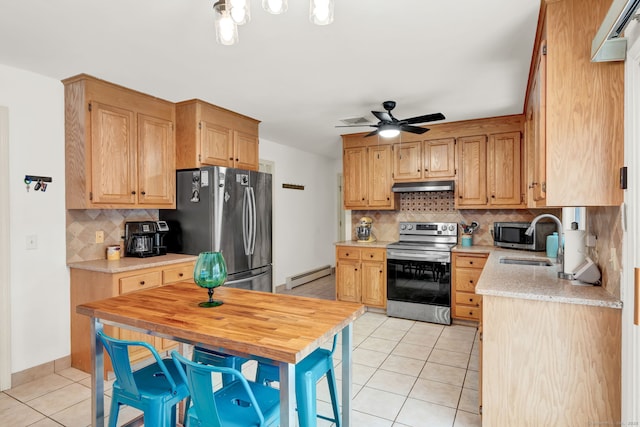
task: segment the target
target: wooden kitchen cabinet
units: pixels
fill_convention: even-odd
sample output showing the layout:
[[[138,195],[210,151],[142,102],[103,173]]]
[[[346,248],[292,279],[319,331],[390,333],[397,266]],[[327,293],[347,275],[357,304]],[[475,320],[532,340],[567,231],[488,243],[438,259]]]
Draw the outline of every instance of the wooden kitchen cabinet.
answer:
[[[517,131],[485,135],[478,135],[459,138],[457,142],[459,153],[458,188],[456,202],[457,208],[524,208],[524,191],[522,187],[522,171],[521,167],[523,159],[521,147],[521,133]]]
[[[392,192],[392,169],[393,165],[391,144],[378,144],[378,140],[371,141],[361,135],[343,135],[343,156],[344,208],[350,210],[364,210],[368,209],[385,210],[392,210],[396,209],[399,196]]]
[[[475,294],[475,287],[481,274],[488,257],[488,254],[457,252],[452,252],[452,285],[452,289],[453,293],[452,298],[452,312],[454,318],[477,321],[481,321],[481,310],[482,296]]]
[[[485,295],[483,299],[482,344],[482,410],[483,426],[585,426],[595,423],[606,425],[621,425],[621,310],[617,308]]]
[[[177,148],[176,161],[176,169],[188,169],[212,165],[230,167],[248,170],[259,170],[259,121],[197,99],[176,103],[176,144]]]
[[[172,103],[82,74],[63,81],[65,88],[65,151],[66,209],[175,208],[175,137],[174,133],[175,107]]]
[[[455,178],[455,138],[444,138],[442,139],[407,142],[397,142],[393,144],[394,160],[393,174],[394,182],[412,182],[432,179]]]
[[[80,315],[75,312],[77,305],[84,303],[112,297],[140,290],[153,288],[181,281],[193,281],[193,275],[194,261],[176,263],[159,267],[144,268],[116,273],[111,273],[70,267],[71,285],[71,362],[73,367],[91,373],[90,333],[90,319],[86,316]],[[160,353],[175,347],[176,343],[166,339],[134,331],[105,326],[105,331],[108,335],[121,339],[147,342],[154,346]],[[132,363],[137,363],[149,357],[148,351],[138,348],[130,352],[130,359]],[[105,364],[105,372],[111,369],[111,364]]]
[[[361,248],[353,246],[347,246],[337,245],[336,250],[336,300],[361,303],[371,307],[386,308],[386,248]]]
[[[624,93],[624,61],[596,63],[590,61],[591,43],[611,4],[610,0],[563,0],[541,3],[540,16],[529,81],[525,111],[527,116],[527,154],[528,207],[561,206],[618,206],[623,200],[623,192],[620,188],[620,169],[624,164],[623,151]]]

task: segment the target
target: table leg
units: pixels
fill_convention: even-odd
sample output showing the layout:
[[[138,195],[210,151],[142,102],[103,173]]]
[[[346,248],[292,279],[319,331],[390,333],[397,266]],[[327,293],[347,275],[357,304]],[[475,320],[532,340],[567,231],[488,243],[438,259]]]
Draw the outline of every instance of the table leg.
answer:
[[[91,338],[92,370],[91,388],[92,406],[92,427],[104,427],[104,348],[101,341],[98,337],[97,332],[102,330],[103,326],[98,319],[91,317]]]
[[[342,427],[351,427],[352,423],[352,405],[351,407],[352,399],[352,341],[353,327],[351,322],[342,331]]]
[[[284,363],[280,363],[279,371],[280,385],[280,427],[296,427],[296,418],[295,379],[295,364]]]

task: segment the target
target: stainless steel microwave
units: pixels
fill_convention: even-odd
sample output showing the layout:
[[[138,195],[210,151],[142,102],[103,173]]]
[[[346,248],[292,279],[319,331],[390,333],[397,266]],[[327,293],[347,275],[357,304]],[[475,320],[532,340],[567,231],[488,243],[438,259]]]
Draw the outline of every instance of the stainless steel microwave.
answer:
[[[538,222],[535,227],[534,232],[531,236],[524,234],[531,224],[530,222],[495,222],[493,232],[494,246],[533,251],[542,251],[546,250],[546,237],[556,231],[556,224],[553,222]]]

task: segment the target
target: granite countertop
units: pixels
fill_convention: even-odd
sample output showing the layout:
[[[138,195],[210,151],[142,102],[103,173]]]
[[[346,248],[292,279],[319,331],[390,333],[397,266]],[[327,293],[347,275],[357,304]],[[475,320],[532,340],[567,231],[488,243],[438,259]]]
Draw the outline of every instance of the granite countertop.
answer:
[[[489,256],[476,286],[476,293],[481,295],[494,296],[596,306],[622,309],[622,302],[600,286],[580,285],[578,281],[559,279],[556,274],[561,268],[560,264],[555,264],[555,259],[546,257],[544,253],[538,253],[489,247],[456,247],[455,252],[488,252]],[[542,259],[551,261],[554,265],[550,267],[499,263],[502,257]]]
[[[346,246],[363,247],[386,248],[390,244],[395,242],[391,241],[385,241],[365,242],[361,242],[350,240],[348,241],[342,241],[334,243],[337,246]]]
[[[98,272],[111,273],[117,273],[146,268],[157,267],[193,261],[197,260],[197,255],[171,254],[144,258],[130,257],[124,257],[118,260],[112,260],[102,259],[78,262],[68,264],[68,268],[73,268]]]

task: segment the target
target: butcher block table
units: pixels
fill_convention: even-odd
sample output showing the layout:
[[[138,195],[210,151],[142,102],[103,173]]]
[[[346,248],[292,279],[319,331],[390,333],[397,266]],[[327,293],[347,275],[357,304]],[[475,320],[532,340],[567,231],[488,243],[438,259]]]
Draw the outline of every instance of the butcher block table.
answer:
[[[296,426],[295,399],[295,365],[336,334],[342,331],[342,418],[344,427],[351,427],[352,339],[352,322],[365,312],[362,304],[243,290],[224,286],[215,289],[214,298],[225,302],[220,307],[201,308],[197,304],[208,299],[206,291],[191,283],[183,282],[131,293],[77,306],[77,313],[91,317],[92,377],[92,426],[104,427],[104,349],[96,334],[104,323],[210,349],[228,354],[256,358],[280,365],[281,427]]]

